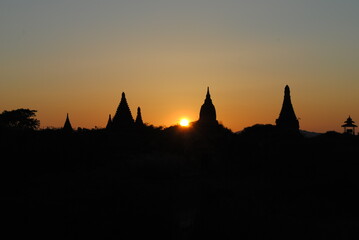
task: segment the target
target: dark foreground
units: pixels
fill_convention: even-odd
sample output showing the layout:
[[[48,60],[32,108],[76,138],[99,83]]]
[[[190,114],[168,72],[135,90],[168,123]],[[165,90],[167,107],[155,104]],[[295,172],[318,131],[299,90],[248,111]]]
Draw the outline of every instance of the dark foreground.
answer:
[[[21,237],[41,239],[143,239],[147,238],[164,239],[358,239],[359,235],[359,137],[329,133],[310,139],[302,137],[275,133],[272,127],[264,126],[251,129],[239,135],[225,130],[205,131],[184,130],[173,128],[163,130],[148,128],[138,131],[111,133],[102,130],[84,131],[66,134],[60,131],[49,130],[30,132],[3,131],[0,136],[1,149],[1,187],[2,217],[6,222],[3,228],[15,238]]]

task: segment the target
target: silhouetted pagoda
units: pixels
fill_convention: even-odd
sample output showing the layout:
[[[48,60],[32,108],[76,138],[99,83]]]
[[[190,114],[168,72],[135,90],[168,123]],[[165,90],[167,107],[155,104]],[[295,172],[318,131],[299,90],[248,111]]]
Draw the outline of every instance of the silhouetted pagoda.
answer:
[[[288,85],[286,85],[285,90],[284,99],[281,111],[279,117],[276,121],[276,126],[279,128],[287,130],[299,131],[299,122],[296,116],[291,102],[290,89]]]
[[[125,94],[123,91],[121,100],[114,117],[113,116],[112,123],[112,129],[120,129],[133,127],[134,123],[134,121],[129,107],[125,96]]]
[[[66,132],[72,132],[73,130],[72,126],[70,122],[68,113],[67,112],[67,116],[62,130]]]
[[[214,106],[212,102],[209,90],[209,86],[207,89],[207,91],[206,98],[204,104],[201,106],[199,119],[197,123],[203,126],[211,126],[218,125],[218,123],[216,119],[216,111]]]
[[[141,126],[145,125],[143,123],[141,112],[141,108],[139,106],[137,109],[137,114],[135,122],[136,126]]]
[[[112,123],[111,114],[109,114],[109,118],[106,126],[106,129],[110,129],[112,127]]]
[[[343,127],[344,129],[344,133],[355,135],[355,128],[358,126],[354,124],[355,122],[351,119],[350,115],[347,120],[343,123],[346,123],[340,127]]]

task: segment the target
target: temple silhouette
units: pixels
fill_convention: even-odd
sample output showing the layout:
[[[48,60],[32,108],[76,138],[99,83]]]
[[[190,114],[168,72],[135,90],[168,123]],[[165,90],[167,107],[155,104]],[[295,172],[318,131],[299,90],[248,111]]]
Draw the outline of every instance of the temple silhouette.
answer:
[[[290,89],[288,85],[285,86],[284,94],[284,98],[282,106],[279,117],[276,120],[276,126],[281,129],[284,130],[295,131],[299,131],[299,122],[297,118],[292,105],[290,93]]]
[[[142,117],[141,109],[139,106],[137,109],[137,113],[135,121],[130,110],[124,91],[121,98],[121,99],[115,114],[112,119],[110,113],[109,116],[106,127],[107,130],[119,130],[130,129],[134,127],[140,127],[145,126]],[[209,87],[207,87],[207,91],[205,100],[203,104],[200,109],[199,118],[197,122],[195,122],[196,126],[200,127],[209,128],[207,127],[219,126],[218,122],[216,118],[216,110],[211,98]]]
[[[214,126],[218,125],[218,123],[216,117],[216,111],[214,105],[213,105],[209,90],[209,87],[207,87],[207,92],[206,97],[204,103],[201,107],[199,117],[197,124],[201,126]]]
[[[134,127],[140,127],[145,125],[143,121],[140,107],[137,108],[137,113],[135,121],[130,110],[124,91],[122,92],[121,99],[113,119],[109,113],[109,116],[106,127],[107,130],[117,130],[130,129]],[[294,111],[293,106],[291,101],[290,90],[289,86],[286,84],[284,91],[284,98],[281,110],[278,119],[276,119],[276,126],[280,129],[286,131],[295,132],[299,132],[299,122]],[[211,98],[209,87],[207,87],[207,91],[205,99],[200,109],[199,117],[198,121],[195,122],[195,126],[203,128],[207,128],[212,127],[220,125],[217,120],[216,110]],[[344,132],[354,134],[355,136],[355,127],[357,127],[349,116],[349,117],[345,123],[346,124],[341,126],[344,127]],[[66,119],[63,129],[64,131],[69,132],[73,131],[69,118],[68,113]]]
[[[122,94],[121,100],[112,121],[112,129],[118,129],[131,127],[134,125],[134,121],[129,107],[127,101],[124,91]]]
[[[113,118],[110,113],[108,119],[105,129],[110,130],[121,130],[142,127],[147,125],[143,121],[140,107],[137,108],[137,114],[135,120],[133,117],[124,92],[122,92],[121,99]],[[279,116],[276,120],[275,123],[276,128],[284,132],[299,133],[300,125],[292,104],[289,85],[286,85],[284,89],[284,97]],[[199,127],[204,129],[208,129],[212,127],[220,126],[217,120],[216,109],[212,101],[209,87],[207,87],[207,93],[204,102],[201,106],[199,114],[199,119],[193,123],[195,127]],[[350,116],[349,116],[342,126],[344,129],[344,133],[354,135],[356,134],[355,129],[357,126]],[[69,118],[68,113],[62,129],[65,132],[70,132],[74,131]]]
[[[72,126],[70,122],[68,112],[66,118],[63,128],[63,131],[66,132],[72,132],[73,130]]]
[[[106,127],[106,129],[117,130],[130,129],[134,127],[139,127],[144,125],[142,118],[141,111],[140,107],[137,108],[137,113],[136,120],[133,119],[132,114],[130,109],[124,92],[123,91],[121,99],[115,114],[113,118],[111,120],[111,115],[109,115],[109,118]]]
[[[349,134],[355,135],[355,128],[358,126],[353,123],[355,123],[350,116],[348,118],[341,127],[345,128],[344,129],[344,133]]]

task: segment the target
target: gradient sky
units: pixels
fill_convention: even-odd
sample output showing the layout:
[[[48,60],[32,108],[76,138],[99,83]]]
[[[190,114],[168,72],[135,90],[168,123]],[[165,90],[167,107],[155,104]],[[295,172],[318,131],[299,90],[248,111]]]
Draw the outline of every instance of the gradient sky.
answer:
[[[109,114],[114,114],[124,90],[134,118],[137,106],[141,106],[143,121],[156,126],[170,126],[178,123],[181,117],[186,117],[193,121],[198,119],[199,110],[204,101],[207,85],[211,90],[212,99],[217,111],[217,119],[234,132],[255,124],[274,124],[279,114],[286,84],[290,85],[293,105],[302,129],[310,131],[324,132],[332,130],[342,131],[340,126],[349,115],[359,124],[359,0],[180,0],[7,0],[0,0],[0,111],[27,108],[39,110],[37,115],[42,127],[62,127],[68,112],[73,126],[89,128],[105,127]]]

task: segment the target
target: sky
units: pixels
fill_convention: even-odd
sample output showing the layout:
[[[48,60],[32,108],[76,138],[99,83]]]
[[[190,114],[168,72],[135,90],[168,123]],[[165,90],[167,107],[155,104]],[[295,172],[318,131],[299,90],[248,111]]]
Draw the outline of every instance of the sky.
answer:
[[[204,101],[208,85],[217,113],[217,119],[225,126],[236,132],[255,124],[274,124],[279,115],[283,99],[285,84],[290,86],[293,106],[302,129],[315,132],[342,131],[341,126],[349,115],[359,124],[359,0],[180,0],[0,0],[0,111],[22,108],[35,109],[42,128],[51,127],[62,127],[68,112],[73,127],[92,128],[106,126],[109,114],[114,115],[121,98],[121,92],[125,92],[134,119],[137,107],[141,106],[143,121],[149,124],[166,127],[176,124],[184,117],[192,121],[198,120],[200,108]]]

